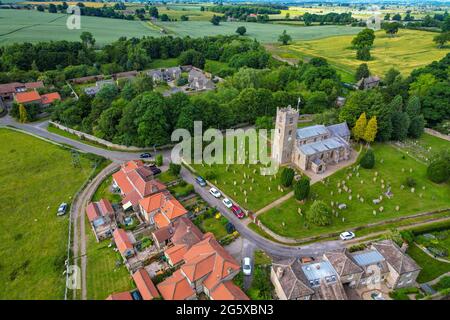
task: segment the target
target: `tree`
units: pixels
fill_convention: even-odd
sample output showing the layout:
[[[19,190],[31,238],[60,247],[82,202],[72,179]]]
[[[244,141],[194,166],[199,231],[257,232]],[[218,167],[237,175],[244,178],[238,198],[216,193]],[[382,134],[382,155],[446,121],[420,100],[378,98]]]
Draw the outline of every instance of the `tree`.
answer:
[[[49,4],[48,11],[50,13],[57,13],[57,8],[54,4],[50,3],[52,4]]]
[[[368,61],[371,59],[370,48],[371,47],[361,47],[363,48],[358,48],[356,54],[356,58],[359,60],[364,61]]]
[[[272,117],[270,116],[260,116],[262,117],[258,117],[255,122],[255,128],[258,129],[265,129],[269,130],[274,128],[274,122]]]
[[[439,33],[441,34],[435,36],[433,39],[433,40],[438,46],[438,48],[442,48],[444,47],[446,43],[450,41],[450,31],[446,31],[448,32]]]
[[[372,116],[374,117],[371,117],[366,127],[366,129],[362,138],[368,143],[370,143],[374,141],[377,134],[377,121],[376,116]]]
[[[397,21],[401,21],[401,15],[399,13],[395,14],[392,18],[392,20]]]
[[[394,22],[390,23],[384,23],[382,27],[388,35],[392,36],[398,32],[400,25],[398,22]]]
[[[38,5],[37,7],[37,11],[42,12],[46,11],[45,10],[45,9],[42,5]]]
[[[163,158],[162,154],[158,154],[157,156],[156,154],[155,163],[158,166],[162,166],[163,164]]]
[[[182,165],[171,162],[169,165],[169,171],[172,175],[177,176],[179,176],[181,170],[181,166]]]
[[[163,14],[160,16],[160,20],[166,22],[164,21],[169,21],[170,19],[168,15],[167,14]]]
[[[246,28],[244,26],[240,26],[236,29],[236,33],[237,33],[242,36],[246,33]]]
[[[366,169],[371,169],[374,167],[375,163],[375,156],[373,150],[369,148],[362,157],[360,161],[361,168],[362,167]]]
[[[353,136],[356,141],[363,139],[365,131],[366,131],[367,121],[366,114],[367,113],[363,112],[358,119],[355,124],[355,125],[352,130]]]
[[[157,8],[154,6],[153,6],[148,9],[150,16],[154,18],[158,18],[159,17],[159,13]]]
[[[28,116],[27,111],[23,104],[20,104],[19,107],[19,122],[24,123],[26,123],[28,120]]]
[[[419,138],[424,131],[425,121],[423,116],[420,111],[420,99],[416,96],[410,96],[406,108],[406,112],[410,118],[410,122],[408,130],[408,135],[413,138]]]
[[[287,45],[290,42],[292,41],[292,37],[291,36],[287,34],[286,30],[284,30],[282,34],[279,36],[278,41],[279,43],[280,41],[283,45]]]
[[[405,140],[407,136],[409,127],[410,121],[409,117],[407,113],[403,112],[403,101],[402,96],[398,95],[390,102],[389,107],[392,112],[391,120],[392,126],[392,132],[391,139],[401,141]]]
[[[311,206],[306,212],[306,220],[310,223],[312,223],[319,226],[325,226],[331,224],[332,220],[332,212],[330,208],[326,205],[324,201],[320,200],[315,200]]]
[[[294,194],[295,198],[299,201],[301,201],[305,199],[309,196],[310,188],[310,181],[307,176],[302,176],[299,181],[297,181],[294,185]]]
[[[370,76],[370,72],[367,64],[365,63],[363,63],[359,65],[356,71],[355,77],[356,81],[358,81],[363,78],[366,78]]]
[[[294,178],[295,174],[295,172],[292,168],[284,167],[281,173],[280,181],[282,186],[286,187],[290,187]]]
[[[412,96],[416,96],[420,98],[421,98],[427,95],[431,89],[437,82],[437,80],[433,74],[429,73],[424,73],[419,75],[415,81],[410,84],[409,89],[409,94]]]
[[[210,21],[213,25],[217,26],[219,25],[221,20],[220,16],[214,15],[213,16]]]
[[[178,59],[180,65],[192,65],[201,69],[203,69],[205,64],[205,58],[204,54],[194,49],[190,49],[186,51],[185,51],[180,55]]]
[[[189,16],[185,15],[183,15],[180,17],[181,21],[188,21],[189,20]]]
[[[92,33],[85,31],[81,33],[80,38],[82,42],[85,47],[93,46],[95,43],[95,39],[92,34]]]
[[[450,164],[448,159],[443,158],[439,158],[431,162],[427,169],[427,175],[430,180],[436,183],[442,183],[446,182],[449,178],[450,174]]]
[[[373,30],[371,29],[366,28],[361,31],[357,34],[357,36],[352,39],[352,45],[356,48],[372,47],[373,43],[375,39],[375,34]]]

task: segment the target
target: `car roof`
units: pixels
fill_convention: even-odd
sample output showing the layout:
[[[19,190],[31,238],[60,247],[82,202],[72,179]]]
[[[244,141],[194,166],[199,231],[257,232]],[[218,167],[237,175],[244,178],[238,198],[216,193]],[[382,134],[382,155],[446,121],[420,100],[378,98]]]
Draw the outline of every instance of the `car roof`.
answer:
[[[248,257],[244,257],[244,261],[245,263],[249,263],[250,262],[250,258]]]

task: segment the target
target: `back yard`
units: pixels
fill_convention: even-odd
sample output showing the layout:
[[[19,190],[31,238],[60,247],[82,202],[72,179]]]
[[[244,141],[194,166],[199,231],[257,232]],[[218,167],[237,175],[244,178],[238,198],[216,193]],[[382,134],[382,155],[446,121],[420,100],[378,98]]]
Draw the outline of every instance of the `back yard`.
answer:
[[[0,280],[1,286],[0,299],[63,299],[65,279],[63,275],[66,253],[68,229],[68,216],[56,217],[56,211],[61,202],[71,202],[73,196],[92,172],[91,162],[80,155],[80,167],[75,167],[72,163],[71,154],[68,150],[25,134],[7,129],[0,129],[0,156],[2,160],[0,164],[0,221]]]

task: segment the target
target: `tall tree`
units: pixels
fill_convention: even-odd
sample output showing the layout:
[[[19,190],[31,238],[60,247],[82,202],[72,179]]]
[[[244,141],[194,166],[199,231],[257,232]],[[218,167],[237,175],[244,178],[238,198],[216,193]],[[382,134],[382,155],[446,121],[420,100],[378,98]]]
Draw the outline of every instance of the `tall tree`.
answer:
[[[291,36],[287,34],[286,30],[284,30],[282,34],[279,36],[278,41],[279,43],[280,41],[283,45],[287,45],[290,42],[292,41],[292,37]]]
[[[85,47],[92,47],[95,43],[95,39],[92,34],[92,33],[85,31],[83,31],[80,36],[80,38],[82,42]]]
[[[27,111],[24,105],[22,104],[20,104],[19,107],[19,122],[24,123],[26,123],[28,120],[28,116]]]
[[[364,133],[363,140],[364,140],[368,143],[370,143],[374,141],[377,134],[377,131],[378,129],[376,116],[372,116],[369,120]]]
[[[358,81],[363,78],[366,78],[370,76],[370,71],[367,64],[365,63],[363,63],[359,65],[356,71],[355,77],[356,81]]]
[[[358,119],[355,124],[355,125],[352,130],[353,136],[356,141],[363,139],[365,131],[366,131],[367,121],[366,114],[367,113],[363,112]]]

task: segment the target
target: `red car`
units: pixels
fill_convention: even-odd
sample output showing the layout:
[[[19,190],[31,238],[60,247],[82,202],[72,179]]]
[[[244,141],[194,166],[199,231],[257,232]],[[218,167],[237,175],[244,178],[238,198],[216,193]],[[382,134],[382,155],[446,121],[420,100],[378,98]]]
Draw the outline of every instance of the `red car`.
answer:
[[[235,205],[234,204],[231,208],[231,211],[240,219],[242,219],[244,217],[244,213],[241,208]]]

